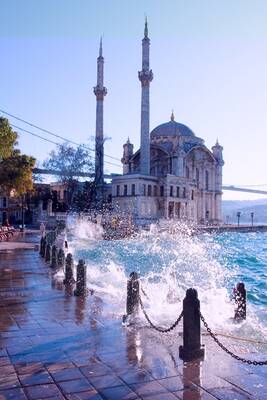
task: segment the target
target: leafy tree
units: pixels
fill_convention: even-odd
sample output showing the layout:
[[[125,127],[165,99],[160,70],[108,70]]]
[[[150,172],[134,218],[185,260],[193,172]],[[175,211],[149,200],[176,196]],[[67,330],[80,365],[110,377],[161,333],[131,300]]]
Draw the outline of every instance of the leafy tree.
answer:
[[[49,170],[61,172],[60,173],[59,181],[66,184],[66,188],[68,195],[68,203],[71,208],[74,203],[75,195],[78,191],[80,183],[81,177],[77,176],[80,174],[89,174],[93,173],[93,165],[91,157],[89,151],[83,144],[75,148],[71,146],[66,143],[62,143],[57,149],[52,151],[49,158],[42,165]]]
[[[11,156],[14,150],[15,145],[17,144],[18,134],[14,131],[13,130],[9,123],[9,121],[5,118],[0,118],[0,160],[8,157]]]
[[[3,118],[0,118],[0,185],[1,191],[9,192],[14,189],[14,195],[21,195],[32,189],[33,185],[32,176],[32,170],[35,164],[35,158],[20,153],[20,150],[16,149],[18,134],[12,130],[7,119]]]

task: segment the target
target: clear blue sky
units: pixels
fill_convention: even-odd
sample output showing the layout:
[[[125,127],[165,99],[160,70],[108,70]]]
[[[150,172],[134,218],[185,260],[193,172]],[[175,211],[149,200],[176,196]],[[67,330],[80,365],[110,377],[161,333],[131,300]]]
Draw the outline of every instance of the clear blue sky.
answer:
[[[109,90],[105,100],[105,135],[112,138],[106,143],[105,152],[120,159],[122,155],[122,145],[129,135],[137,150],[139,145],[140,127],[140,84],[136,74],[141,66],[141,40],[143,35],[144,15],[148,17],[151,46],[151,67],[154,73],[154,79],[151,85],[151,129],[162,122],[168,121],[173,107],[177,121],[187,124],[197,135],[205,139],[207,146],[213,146],[217,137],[224,148],[224,184],[267,184],[266,168],[267,130],[267,1],[263,0],[195,0],[153,0],[149,1],[115,0],[1,0],[0,16],[1,75],[0,108],[36,124],[79,142],[89,142],[94,135],[95,125],[95,98],[92,89],[96,82],[96,60],[100,38],[102,34],[105,62],[105,84]],[[20,133],[20,146],[23,151],[43,161],[54,146],[35,138],[25,133]],[[252,198],[247,195],[228,193],[223,198]],[[107,165],[106,171],[117,172],[118,168]],[[27,129],[21,122],[17,124]]]

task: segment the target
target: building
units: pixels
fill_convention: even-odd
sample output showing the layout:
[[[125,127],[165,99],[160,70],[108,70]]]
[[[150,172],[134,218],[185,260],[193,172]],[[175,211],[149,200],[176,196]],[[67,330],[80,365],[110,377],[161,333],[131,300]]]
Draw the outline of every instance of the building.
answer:
[[[136,224],[146,224],[162,218],[185,218],[198,223],[208,222],[213,223],[219,223],[221,219],[222,183],[222,168],[224,164],[222,153],[223,148],[217,142],[211,151],[204,145],[204,140],[196,136],[190,128],[183,124],[175,121],[173,112],[169,121],[158,126],[150,132],[149,119],[150,111],[149,90],[153,75],[150,69],[149,51],[150,41],[148,37],[147,21],[145,25],[144,37],[142,41],[142,69],[139,73],[142,94],[141,101],[141,148],[135,152],[129,140],[124,144],[122,161],[123,167],[123,175],[113,178],[112,185],[112,204],[124,213],[131,214]]]
[[[114,177],[112,181],[112,203],[114,208],[124,214],[131,216],[134,222],[138,225],[148,224],[162,218],[184,218],[199,223],[220,223],[222,218],[221,213],[222,189],[222,168],[224,164],[222,152],[223,148],[217,142],[210,151],[204,144],[204,140],[196,136],[190,128],[183,124],[175,121],[173,111],[169,121],[157,126],[150,133],[150,84],[153,79],[149,56],[150,40],[148,36],[148,29],[146,20],[142,48],[142,69],[138,74],[141,85],[141,117],[140,148],[135,152],[129,138],[123,146],[123,175]],[[96,175],[99,183],[103,181],[99,174],[103,176],[103,148],[99,151],[99,143],[103,143],[103,101],[106,94],[106,89],[103,85],[103,67],[102,42],[98,62],[98,82],[95,92],[97,99],[96,136]],[[100,160],[97,154],[101,154]]]

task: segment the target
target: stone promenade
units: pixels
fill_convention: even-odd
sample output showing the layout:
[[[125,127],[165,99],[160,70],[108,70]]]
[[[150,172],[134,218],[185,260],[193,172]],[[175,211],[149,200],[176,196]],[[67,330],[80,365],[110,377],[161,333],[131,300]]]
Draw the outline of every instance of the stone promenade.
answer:
[[[121,326],[121,318],[113,314],[111,309],[107,314],[108,307],[96,293],[85,298],[73,297],[71,290],[66,291],[62,283],[54,277],[50,268],[39,255],[35,245],[38,240],[37,236],[29,235],[19,240],[20,245],[16,245],[17,237],[12,244],[4,245],[0,248],[0,399],[35,400],[39,399],[98,400],[102,399],[127,400],[143,399],[148,400],[215,400],[267,399],[267,367],[247,366],[234,360],[217,347],[207,336],[203,335],[203,341],[206,345],[206,356],[204,362],[184,363],[178,358],[178,349],[181,342],[180,327],[166,335],[160,334],[144,326],[137,328],[125,328]],[[251,353],[246,344],[228,341],[224,343],[242,356],[257,359],[267,359],[266,354]]]

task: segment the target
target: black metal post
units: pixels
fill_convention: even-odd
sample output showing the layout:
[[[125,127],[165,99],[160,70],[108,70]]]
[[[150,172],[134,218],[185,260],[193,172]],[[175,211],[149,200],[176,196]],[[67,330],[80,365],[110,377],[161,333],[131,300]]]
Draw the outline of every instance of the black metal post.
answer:
[[[52,268],[56,268],[57,266],[57,248],[55,244],[52,247],[52,253],[51,266]]]
[[[139,293],[140,289],[139,280],[138,274],[135,272],[131,272],[130,277],[127,283],[127,292],[126,309],[126,313],[123,317],[123,323],[125,323],[127,319],[127,317],[138,311],[139,305]]]
[[[80,296],[86,294],[86,272],[87,268],[85,264],[84,260],[80,259],[77,266],[77,271],[76,290],[74,291],[74,295],[76,296]]]
[[[63,282],[63,283],[67,285],[71,285],[74,284],[75,281],[73,276],[73,272],[74,262],[73,257],[71,253],[68,253],[66,258],[65,267],[65,278]]]
[[[64,268],[65,264],[65,254],[63,249],[61,249],[63,248],[59,249],[57,257],[58,267],[60,268]]]
[[[46,262],[50,262],[51,260],[51,245],[49,243],[46,245],[45,256],[45,260]]]
[[[246,292],[245,285],[243,282],[239,282],[234,290],[234,297],[236,305],[234,319],[238,321],[241,321],[246,319]]]
[[[129,315],[137,311],[139,306],[139,282],[138,275],[135,271],[130,274],[130,279],[128,280],[127,287],[127,298],[126,309],[127,315]]]
[[[46,240],[46,235],[43,239],[41,251],[41,255],[44,259],[45,256],[46,248],[47,241]]]
[[[39,254],[42,255],[43,247],[44,238],[42,237],[41,236],[39,250]]]
[[[183,301],[183,346],[180,346],[179,351],[179,357],[185,361],[191,361],[197,359],[203,358],[205,354],[204,346],[201,343],[200,316],[200,303],[198,298],[198,294],[196,289],[191,288],[186,291],[186,296]]]

